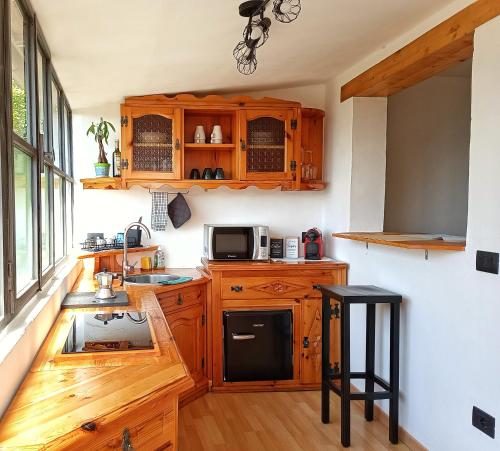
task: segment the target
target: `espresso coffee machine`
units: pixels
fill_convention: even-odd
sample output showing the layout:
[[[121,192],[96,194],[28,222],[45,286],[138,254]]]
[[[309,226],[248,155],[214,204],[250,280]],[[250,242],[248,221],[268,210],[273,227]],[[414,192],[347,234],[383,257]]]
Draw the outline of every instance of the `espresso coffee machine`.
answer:
[[[304,256],[306,260],[321,260],[323,257],[323,240],[321,231],[317,228],[312,228],[305,232],[302,233],[302,241],[304,244]]]

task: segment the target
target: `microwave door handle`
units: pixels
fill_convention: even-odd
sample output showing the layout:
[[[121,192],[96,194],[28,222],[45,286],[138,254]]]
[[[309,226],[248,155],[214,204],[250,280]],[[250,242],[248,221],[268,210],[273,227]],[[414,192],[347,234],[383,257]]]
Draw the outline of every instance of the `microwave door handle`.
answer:
[[[241,341],[252,340],[256,338],[257,337],[253,334],[240,334],[232,333],[232,339],[236,341]]]
[[[259,228],[257,227],[253,227],[253,254],[252,260],[258,260],[259,258],[260,245],[259,232]]]

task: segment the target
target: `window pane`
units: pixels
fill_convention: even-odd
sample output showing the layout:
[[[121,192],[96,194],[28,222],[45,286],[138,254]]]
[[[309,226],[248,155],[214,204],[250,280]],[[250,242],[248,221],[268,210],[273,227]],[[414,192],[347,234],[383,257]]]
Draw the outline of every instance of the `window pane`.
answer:
[[[45,59],[39,47],[37,50],[37,67],[38,89],[38,98],[39,120],[39,129],[40,137],[42,141],[42,148],[44,153],[47,152],[46,132],[45,125],[45,120],[46,114],[45,110],[46,100],[46,92],[45,88],[46,84],[45,75],[46,72]]]
[[[59,132],[60,128],[59,117],[59,102],[58,104],[59,96],[59,92],[54,82],[52,81],[52,139],[54,155],[54,161],[57,166],[61,168],[61,154]]]
[[[28,120],[26,75],[27,71],[25,66],[26,62],[25,53],[26,49],[25,36],[25,22],[24,17],[16,1],[11,0],[11,52],[12,74],[12,107],[13,129],[15,133],[26,140],[28,140]]]
[[[55,260],[56,262],[61,259],[64,255],[64,247],[63,224],[63,215],[62,192],[62,180],[60,176],[54,174],[54,228],[55,250]]]
[[[66,220],[67,242],[67,251],[68,253],[72,250],[73,246],[73,234],[72,211],[72,183],[68,181],[66,183]]]
[[[32,162],[31,157],[27,155],[19,149],[15,147],[14,158],[15,196],[15,217],[16,225],[15,229],[16,239],[16,263],[17,293],[23,291],[30,283],[34,278],[33,232],[34,234],[33,212],[32,181]]]
[[[45,165],[44,171],[41,175],[41,223],[42,257],[42,271],[46,270],[51,265],[50,242],[51,241],[50,234],[50,219],[49,210],[50,206],[49,197],[49,168]]]
[[[4,297],[3,274],[3,238],[2,221],[0,221],[0,323],[5,316],[4,307]],[[3,217],[2,210],[2,188],[0,185],[0,217],[4,218]],[[1,164],[1,158],[0,161],[0,174],[2,169]]]
[[[71,157],[70,153],[71,149],[71,137],[70,130],[69,111],[66,105],[64,105],[63,120],[64,121],[63,128],[65,136],[64,144],[65,156],[65,172],[71,175]]]

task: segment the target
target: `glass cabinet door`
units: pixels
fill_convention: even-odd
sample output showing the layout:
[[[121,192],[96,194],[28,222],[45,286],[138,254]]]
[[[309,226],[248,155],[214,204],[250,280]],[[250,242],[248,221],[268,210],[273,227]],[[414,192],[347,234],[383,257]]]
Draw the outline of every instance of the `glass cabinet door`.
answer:
[[[294,110],[246,110],[241,112],[241,174],[242,180],[291,180],[291,165],[293,158],[293,135],[292,120],[294,116]]]
[[[125,162],[123,172],[125,177],[140,179],[180,179],[181,170],[180,110],[165,108],[141,108],[127,107],[122,110],[122,138]]]

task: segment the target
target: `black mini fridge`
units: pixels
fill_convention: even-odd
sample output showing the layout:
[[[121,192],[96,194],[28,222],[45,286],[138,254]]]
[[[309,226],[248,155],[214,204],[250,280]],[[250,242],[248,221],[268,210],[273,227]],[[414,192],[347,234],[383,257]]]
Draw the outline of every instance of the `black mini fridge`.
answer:
[[[229,382],[250,381],[288,380],[293,378],[293,343],[292,310],[279,310],[277,311],[239,311],[223,312],[224,334],[224,380]]]

